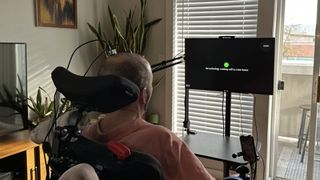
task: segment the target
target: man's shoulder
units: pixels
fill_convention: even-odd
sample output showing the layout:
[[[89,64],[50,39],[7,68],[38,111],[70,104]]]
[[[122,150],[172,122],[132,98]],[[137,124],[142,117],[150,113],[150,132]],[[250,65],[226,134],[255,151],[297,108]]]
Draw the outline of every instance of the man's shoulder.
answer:
[[[147,126],[146,130],[148,131],[148,134],[154,134],[152,135],[162,139],[169,140],[167,139],[176,140],[180,140],[176,135],[175,133],[174,133],[169,129],[165,127],[160,125],[156,125],[146,122],[146,126]]]

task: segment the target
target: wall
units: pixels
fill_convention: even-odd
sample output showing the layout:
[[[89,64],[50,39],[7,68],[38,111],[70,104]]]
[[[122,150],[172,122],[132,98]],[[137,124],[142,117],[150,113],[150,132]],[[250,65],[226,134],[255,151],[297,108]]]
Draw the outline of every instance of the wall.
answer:
[[[147,0],[147,9],[146,13],[147,21],[153,20],[159,18],[163,18],[159,23],[152,27],[149,34],[147,42],[147,46],[144,54],[151,64],[153,64],[172,57],[172,22],[173,24],[172,15],[172,1]],[[160,120],[161,124],[167,126],[165,127],[171,128],[172,124],[171,119],[171,82],[170,69],[161,71],[154,74],[154,78],[164,78],[161,82],[160,86],[154,89],[152,98],[149,107],[147,116],[151,113],[158,113],[160,116]],[[140,2],[139,0],[109,0],[109,4],[114,13],[119,17],[119,21],[121,22],[121,20],[129,9],[137,6],[137,11],[139,6]],[[102,20],[106,25],[109,20],[107,16],[104,16]]]
[[[255,140],[261,142],[261,147],[259,152],[259,156],[263,159],[258,161],[257,168],[257,179],[265,179],[264,175],[268,177],[269,175],[265,173],[269,171],[270,166],[269,161],[270,151],[269,153],[270,145],[270,127],[273,120],[271,117],[271,102],[272,96],[262,95],[255,95],[254,116],[255,121],[254,124],[253,132]],[[275,17],[275,0],[260,0],[258,4],[258,12],[257,33],[257,37],[274,37]]]
[[[43,27],[35,27],[35,17],[34,0],[0,0],[0,21],[1,25],[0,32],[0,42],[27,42],[27,48],[28,90],[29,95],[34,96],[38,86],[41,86],[53,94],[54,88],[50,76],[51,71],[57,66],[66,66],[72,51],[80,44],[94,38],[88,28],[86,22],[95,23],[101,14],[101,4],[105,3],[105,0],[78,0],[78,29]],[[93,45],[82,48],[73,59],[70,69],[73,72],[77,74],[83,74],[85,70],[91,62],[95,55],[97,47]]]

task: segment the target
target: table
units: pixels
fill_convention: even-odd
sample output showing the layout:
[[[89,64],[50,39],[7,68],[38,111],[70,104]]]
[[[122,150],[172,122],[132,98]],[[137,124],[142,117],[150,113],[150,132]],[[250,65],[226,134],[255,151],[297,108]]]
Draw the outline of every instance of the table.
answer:
[[[248,163],[241,157],[233,158],[232,155],[234,153],[242,152],[239,138],[223,136],[224,135],[211,134],[207,133],[197,132],[195,135],[191,134],[184,134],[182,137],[183,140],[189,147],[197,156],[206,158],[214,160],[221,161],[224,163],[224,177],[228,177],[229,173],[230,165],[243,165]]]
[[[31,141],[30,136],[30,130],[20,130],[22,131],[17,131],[6,135],[0,136],[0,169],[4,169],[6,171],[20,172],[20,178],[28,180],[39,179],[43,180],[46,178],[45,163],[42,150],[41,145],[35,143]]]

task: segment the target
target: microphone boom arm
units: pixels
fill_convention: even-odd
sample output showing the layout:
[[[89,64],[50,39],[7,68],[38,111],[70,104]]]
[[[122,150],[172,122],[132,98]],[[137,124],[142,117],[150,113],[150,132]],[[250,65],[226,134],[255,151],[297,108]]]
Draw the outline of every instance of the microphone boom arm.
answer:
[[[159,63],[158,63],[151,65],[152,72],[154,73],[159,71],[173,66],[181,63],[185,61],[184,60],[180,60],[184,58],[184,56],[180,56],[169,60],[165,60]]]

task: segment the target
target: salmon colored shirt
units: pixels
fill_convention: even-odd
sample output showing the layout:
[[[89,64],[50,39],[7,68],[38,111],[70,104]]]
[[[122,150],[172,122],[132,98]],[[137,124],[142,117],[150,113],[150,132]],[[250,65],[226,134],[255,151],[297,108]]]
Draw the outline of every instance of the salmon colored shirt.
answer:
[[[161,126],[151,124],[142,119],[134,119],[136,120],[129,121],[122,124],[105,134],[101,133],[99,126],[99,121],[90,125],[83,131],[83,135],[89,139],[99,142],[106,142],[110,140],[115,140],[120,142],[127,146],[131,149],[147,153],[154,156],[160,163],[162,167],[165,179],[166,180],[213,180],[213,179],[200,161],[183,142],[173,133],[169,130]]]

